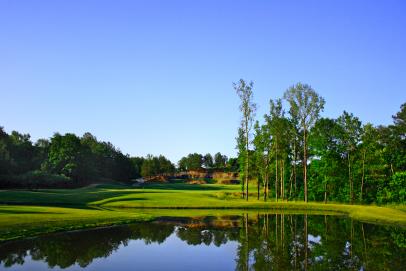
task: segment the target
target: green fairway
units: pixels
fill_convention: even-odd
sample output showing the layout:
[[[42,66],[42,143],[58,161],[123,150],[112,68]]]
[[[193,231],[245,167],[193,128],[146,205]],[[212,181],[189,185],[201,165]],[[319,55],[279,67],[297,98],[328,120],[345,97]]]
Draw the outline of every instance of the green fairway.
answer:
[[[256,195],[252,194],[249,201],[240,198],[239,193],[240,185],[221,185],[155,184],[139,188],[117,185],[102,185],[77,189],[10,190],[0,191],[0,240],[19,238],[34,235],[38,233],[102,226],[152,219],[161,216],[196,216],[238,214],[243,210],[250,212],[263,212],[270,209],[272,212],[315,213],[346,215],[357,220],[374,223],[398,225],[404,227],[406,226],[406,214],[404,206],[393,206],[397,208],[354,205],[293,202],[281,202],[257,200]],[[251,191],[255,191],[253,186]]]

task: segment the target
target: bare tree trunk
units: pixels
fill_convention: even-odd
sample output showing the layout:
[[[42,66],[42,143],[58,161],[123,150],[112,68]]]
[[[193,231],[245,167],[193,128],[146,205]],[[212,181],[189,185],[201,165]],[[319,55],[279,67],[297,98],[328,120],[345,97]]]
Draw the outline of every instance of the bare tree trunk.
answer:
[[[280,163],[280,193],[281,193],[280,197],[282,201],[284,200],[283,189],[283,170],[282,161],[284,160],[281,160]]]
[[[261,199],[260,198],[260,181],[258,177],[257,184],[257,200]]]
[[[246,173],[245,177],[246,189],[246,199],[248,202],[249,194],[248,182],[249,166],[249,140],[248,123],[248,119],[246,119]]]
[[[306,131],[306,127],[304,127],[304,159],[303,163],[304,173],[304,193],[305,195],[304,200],[307,204],[308,201],[307,192],[307,148]]]
[[[270,178],[270,174],[269,176],[267,172],[267,176],[268,176],[266,183],[267,181],[267,189],[266,187],[267,191],[267,199],[270,197],[271,191]]]
[[[293,182],[293,172],[292,170],[290,177],[290,181],[289,179],[290,183],[289,195],[288,200],[290,197],[290,200],[292,196]]]
[[[267,199],[267,192],[268,186],[267,188],[268,184],[268,177],[267,168],[265,169],[266,171],[264,178],[265,178],[264,183],[264,201],[268,200]]]
[[[270,176],[268,172],[270,164],[269,157],[268,158],[267,164],[267,168],[266,177],[267,175],[266,184],[266,200],[268,199],[271,192],[271,188],[269,180],[270,180]]]
[[[282,195],[283,199],[285,199],[285,164],[283,159],[282,161],[282,180],[283,184]]]
[[[325,181],[324,186],[324,202],[326,205],[327,199],[327,184]]]
[[[277,149],[278,151],[277,146],[277,139],[276,137],[276,142],[275,155],[276,159],[275,164],[276,171],[274,172],[276,172],[275,177],[275,193],[276,203],[278,200],[278,186],[277,188],[278,184],[278,162]]]
[[[283,190],[282,195],[283,199],[285,199],[285,180],[286,182],[285,177],[285,163],[283,159],[282,162],[282,181],[283,185],[282,188],[283,186],[282,192]]]
[[[294,146],[294,166],[293,170],[294,174],[295,192],[295,199],[297,196],[297,179],[296,166],[297,156],[296,143],[296,139],[295,137]]]
[[[360,198],[360,202],[362,202],[363,198],[363,192],[365,176],[365,164],[366,154],[366,150],[364,149],[363,157],[362,168],[362,176],[361,185]]]
[[[353,197],[352,186],[351,169],[350,154],[348,151],[348,170],[349,184],[350,196],[349,194],[350,198],[350,202],[352,205],[353,201]]]
[[[241,179],[241,195],[244,200],[245,196],[245,175],[244,177],[239,179]],[[244,169],[244,176],[245,174],[245,167]]]

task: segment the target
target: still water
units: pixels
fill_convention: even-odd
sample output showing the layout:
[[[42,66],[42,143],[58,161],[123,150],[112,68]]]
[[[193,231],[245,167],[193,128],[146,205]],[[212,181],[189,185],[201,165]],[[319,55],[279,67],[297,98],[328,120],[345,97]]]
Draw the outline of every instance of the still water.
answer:
[[[106,228],[54,234],[23,240],[0,244],[0,270],[132,270],[406,270],[406,230],[401,228],[382,226],[358,222],[342,216],[269,214],[243,214],[234,216],[181,218],[165,217],[149,222]]]

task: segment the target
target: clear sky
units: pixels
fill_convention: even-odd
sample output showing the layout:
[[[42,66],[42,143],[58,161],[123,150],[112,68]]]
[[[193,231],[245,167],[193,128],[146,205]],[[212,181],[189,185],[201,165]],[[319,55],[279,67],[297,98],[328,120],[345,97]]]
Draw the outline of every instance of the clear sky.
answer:
[[[379,1],[235,1],[104,1],[100,0],[32,1],[0,0],[0,126],[4,126],[7,132],[14,130],[31,134],[33,139],[48,138],[55,132],[71,132],[81,135],[88,130],[101,140],[110,141],[129,155],[164,154],[174,162],[189,152],[212,153],[219,151],[228,155],[235,155],[235,137],[240,118],[238,99],[231,84],[241,78],[254,81],[255,99],[259,106],[258,118],[267,112],[269,99],[280,97],[289,86],[299,81],[309,84],[327,100],[323,116],[336,117],[346,110],[353,113],[363,121],[375,124],[390,124],[392,116],[406,99],[406,1],[383,0]]]

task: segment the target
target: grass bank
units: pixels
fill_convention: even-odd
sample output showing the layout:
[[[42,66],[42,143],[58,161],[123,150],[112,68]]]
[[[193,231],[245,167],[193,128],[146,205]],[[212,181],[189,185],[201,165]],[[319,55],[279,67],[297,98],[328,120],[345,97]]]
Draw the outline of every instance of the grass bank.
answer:
[[[162,216],[196,216],[241,214],[241,212],[263,212],[316,213],[345,215],[357,220],[372,223],[397,225],[406,228],[406,214],[404,206],[383,207],[359,205],[313,203],[293,202],[281,202],[257,200],[254,195],[247,201],[239,197],[239,185],[219,185],[157,184],[138,188],[115,185],[104,185],[75,189],[8,190],[0,191],[0,240],[20,238],[40,233],[103,226],[149,220]]]
[[[127,212],[99,210],[55,207],[10,205],[11,206],[3,205],[0,208],[0,241],[24,238],[40,234],[53,232],[74,230],[97,227],[109,226],[134,222],[151,220],[153,216],[143,213]]]

